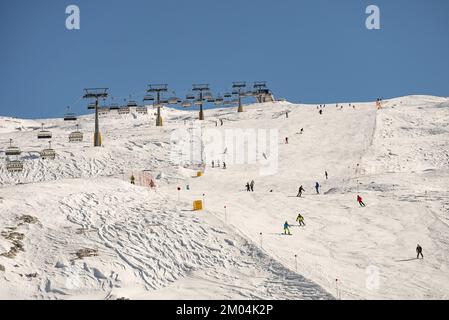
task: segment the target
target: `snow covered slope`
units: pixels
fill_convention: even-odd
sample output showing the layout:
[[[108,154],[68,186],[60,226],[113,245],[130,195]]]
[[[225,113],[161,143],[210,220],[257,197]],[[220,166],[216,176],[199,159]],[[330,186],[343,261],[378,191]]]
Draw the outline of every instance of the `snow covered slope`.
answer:
[[[0,254],[13,251],[10,257],[0,255],[0,264],[6,268],[0,272],[0,298],[97,299],[122,297],[159,299],[174,298],[313,299],[448,298],[449,286],[449,211],[449,100],[421,95],[385,100],[383,110],[377,110],[374,103],[354,103],[355,107],[328,105],[321,116],[315,106],[275,102],[245,106],[245,113],[237,114],[234,109],[207,110],[203,128],[223,130],[271,128],[279,130],[279,167],[275,175],[263,176],[255,164],[232,164],[225,154],[221,160],[229,161],[226,170],[210,167],[212,159],[208,159],[205,175],[194,179],[195,172],[178,167],[171,159],[171,134],[178,128],[188,129],[197,112],[168,109],[163,110],[164,128],[154,127],[154,115],[107,115],[100,118],[104,144],[102,148],[92,148],[91,141],[75,144],[68,143],[68,134],[76,128],[60,119],[28,120],[0,118],[0,148],[7,146],[10,138],[23,150],[24,173],[12,174],[6,171],[4,154],[0,152]],[[56,161],[40,160],[35,153],[47,146],[36,138],[41,121],[53,134],[52,145],[57,153]],[[155,178],[157,189],[129,185],[129,175],[147,169]],[[292,226],[292,236],[282,236],[282,226],[286,220],[294,226],[298,211],[305,217],[306,227]],[[82,116],[79,121],[86,140],[92,140],[93,116]],[[192,201],[204,198],[206,211],[191,212]],[[417,242],[424,247],[424,260],[413,259]],[[248,194],[243,186],[250,180],[255,180],[255,192]],[[368,207],[360,208],[354,199],[359,193]],[[300,184],[307,190],[302,198],[295,197]],[[321,183],[321,195],[315,195],[315,182]],[[216,119],[224,119],[224,126],[215,127]],[[176,189],[182,188],[179,202]]]

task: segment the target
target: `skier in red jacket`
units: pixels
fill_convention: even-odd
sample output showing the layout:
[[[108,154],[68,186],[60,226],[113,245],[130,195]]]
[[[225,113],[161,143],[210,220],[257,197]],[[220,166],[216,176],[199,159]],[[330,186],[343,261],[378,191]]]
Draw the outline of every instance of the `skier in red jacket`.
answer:
[[[360,195],[357,195],[357,201],[361,207],[365,207],[365,205],[363,201],[363,200]]]

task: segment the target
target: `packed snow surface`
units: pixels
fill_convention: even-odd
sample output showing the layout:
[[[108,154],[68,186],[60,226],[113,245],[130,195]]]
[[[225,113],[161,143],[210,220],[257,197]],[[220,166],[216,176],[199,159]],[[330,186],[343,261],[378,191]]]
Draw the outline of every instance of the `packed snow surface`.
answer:
[[[156,127],[154,113],[121,115],[113,112],[100,117],[103,147],[92,147],[93,115],[81,116],[78,120],[85,142],[68,143],[68,135],[76,129],[75,124],[58,119],[26,120],[0,117],[0,299],[396,299],[449,299],[449,99],[427,96],[407,96],[383,101],[381,110],[373,103],[327,104],[320,115],[316,105],[301,105],[282,102],[247,105],[244,113],[237,113],[235,108],[205,110],[206,121],[196,121],[197,111],[163,109],[164,127]],[[277,129],[278,166],[272,174],[261,174],[261,163],[233,161],[233,145],[224,143],[219,158],[203,158],[206,164],[203,176],[197,177],[198,168],[177,164],[173,150],[177,150],[173,138],[177,132],[188,132],[178,142],[192,142],[192,150],[199,147],[194,142],[201,138],[192,127],[217,133],[238,132],[255,129]],[[22,150],[23,173],[11,173],[6,170],[6,150],[10,140]],[[56,160],[41,160],[39,153],[49,142],[36,139],[42,123],[53,134],[51,147],[56,151]],[[192,211],[194,200],[204,200],[204,211]],[[423,247],[424,259],[416,259],[415,247],[418,243]],[[295,220],[298,213],[304,215],[306,226],[300,228]],[[282,233],[285,220],[290,224],[291,237]],[[246,192],[245,183],[255,181],[254,192]],[[361,208],[356,201],[357,194],[362,197],[367,207]],[[296,196],[300,184],[306,189],[301,198]],[[149,176],[156,185],[152,189],[145,182]],[[130,175],[136,176],[137,185],[130,184]],[[315,191],[316,181],[321,185],[320,194]],[[211,147],[205,139],[205,148]]]

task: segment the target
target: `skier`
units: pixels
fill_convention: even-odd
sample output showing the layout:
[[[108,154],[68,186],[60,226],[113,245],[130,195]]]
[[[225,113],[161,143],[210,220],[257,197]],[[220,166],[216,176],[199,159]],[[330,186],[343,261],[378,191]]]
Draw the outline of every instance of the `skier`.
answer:
[[[250,189],[250,185],[248,181],[246,184],[246,188],[247,190],[245,191],[250,192],[251,190]]]
[[[329,172],[325,171],[325,177],[327,181],[328,179],[328,173]]]
[[[321,108],[319,111],[320,116],[321,115],[323,114],[323,110]]]
[[[299,226],[305,226],[304,219],[304,217],[299,213],[296,220],[299,224]]]
[[[316,182],[315,187],[317,194],[320,194],[319,190],[320,186],[318,182]]]
[[[301,128],[300,134],[303,134],[304,130],[305,129]]]
[[[212,168],[216,167],[215,166],[215,162],[213,160],[212,162]]]
[[[133,174],[130,178],[130,183],[134,185],[135,185],[135,178]]]
[[[286,234],[291,235],[290,229],[289,228],[290,226],[287,221],[284,223],[284,234],[286,235],[288,235]]]
[[[223,162],[223,169],[227,169],[226,164],[227,163]]]
[[[220,121],[221,126],[223,126],[223,120],[221,118]]]
[[[250,184],[250,188],[253,193],[254,191],[254,185],[255,183],[253,179]]]
[[[286,111],[286,118],[289,118],[289,113],[290,112]]]
[[[361,207],[365,207],[365,205],[363,201],[363,200],[360,195],[357,195],[357,201]]]
[[[297,198],[298,197],[302,197],[302,192],[304,191],[305,193],[305,190],[302,185],[299,187]]]
[[[423,251],[422,247],[418,244],[416,249],[417,255],[417,259],[419,259],[420,254],[423,260],[423,256],[422,251]]]
[[[289,143],[288,138],[287,136],[285,139],[285,143],[288,144]]]

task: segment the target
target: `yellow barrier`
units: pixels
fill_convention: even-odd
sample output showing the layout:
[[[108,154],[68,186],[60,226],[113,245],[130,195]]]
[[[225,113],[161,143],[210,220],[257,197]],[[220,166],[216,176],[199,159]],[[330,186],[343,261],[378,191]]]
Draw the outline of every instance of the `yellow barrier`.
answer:
[[[197,172],[197,177],[201,177],[203,173],[200,171]]]
[[[203,205],[202,200],[196,200],[198,201],[194,201],[193,204],[193,210],[195,211],[199,211],[203,209]]]

